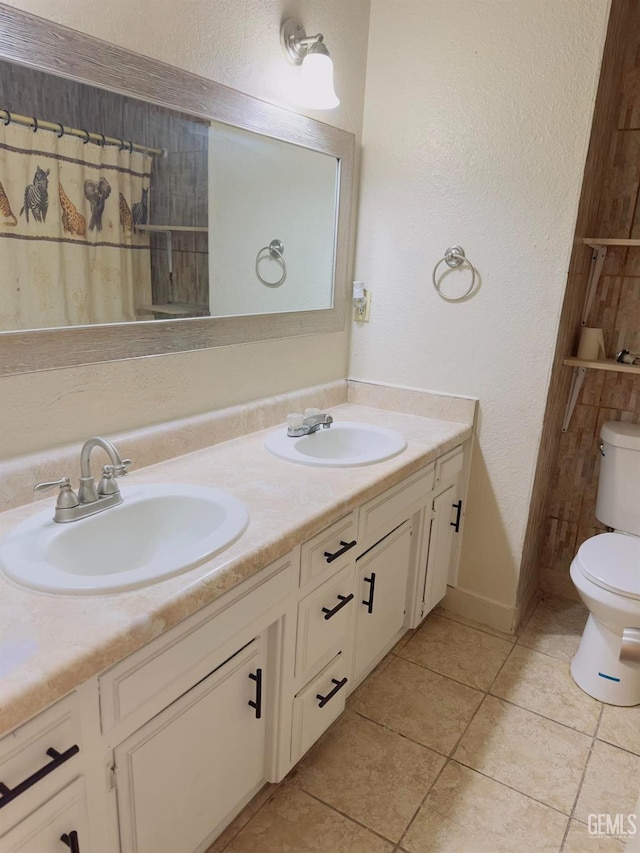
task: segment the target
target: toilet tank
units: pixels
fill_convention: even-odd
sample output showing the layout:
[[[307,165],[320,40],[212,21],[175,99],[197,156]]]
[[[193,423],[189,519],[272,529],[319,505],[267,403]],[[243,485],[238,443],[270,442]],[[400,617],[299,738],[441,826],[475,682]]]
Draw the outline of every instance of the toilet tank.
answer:
[[[610,421],[604,423],[601,429],[602,451],[595,516],[606,526],[640,536],[640,424]]]

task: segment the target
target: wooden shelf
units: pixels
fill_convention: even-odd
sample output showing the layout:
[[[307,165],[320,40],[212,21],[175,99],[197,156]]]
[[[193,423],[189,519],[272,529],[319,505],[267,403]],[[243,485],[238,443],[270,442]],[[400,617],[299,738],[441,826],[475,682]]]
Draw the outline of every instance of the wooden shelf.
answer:
[[[209,317],[209,306],[205,305],[182,303],[167,303],[165,304],[156,304],[144,305],[139,309],[139,313],[154,313],[178,316],[179,315],[190,316],[194,314],[205,314]]]
[[[594,238],[581,238],[580,242],[585,245],[592,246],[597,246],[640,247],[640,239],[604,238],[592,237]]]
[[[568,357],[563,359],[563,365],[580,368],[601,370],[605,371],[614,372],[640,374],[640,365],[630,365],[616,362],[615,360],[606,360],[592,361],[580,359],[573,357]]]
[[[164,233],[171,232],[208,233],[208,227],[198,226],[159,225],[137,225],[136,228],[139,231],[154,232],[160,232]]]

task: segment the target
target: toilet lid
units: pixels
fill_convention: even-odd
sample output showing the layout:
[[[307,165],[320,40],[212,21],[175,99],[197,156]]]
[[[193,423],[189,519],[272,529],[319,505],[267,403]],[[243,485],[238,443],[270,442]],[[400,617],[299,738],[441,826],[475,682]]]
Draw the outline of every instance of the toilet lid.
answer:
[[[582,573],[600,587],[630,598],[640,599],[640,537],[614,533],[604,533],[590,538],[580,546],[575,559]]]

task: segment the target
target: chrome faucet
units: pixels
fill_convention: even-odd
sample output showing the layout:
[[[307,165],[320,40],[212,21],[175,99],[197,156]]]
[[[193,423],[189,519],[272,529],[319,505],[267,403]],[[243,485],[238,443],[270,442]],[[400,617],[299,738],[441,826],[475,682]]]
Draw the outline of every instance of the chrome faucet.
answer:
[[[64,477],[56,481],[39,483],[34,486],[34,491],[43,491],[56,486],[60,487],[53,520],[60,523],[73,521],[89,516],[122,503],[122,498],[115,478],[126,474],[130,459],[122,459],[116,447],[110,440],[99,437],[92,437],[85,442],[81,451],[81,473],[77,495],[71,487],[69,477]],[[111,464],[102,466],[102,476],[97,487],[91,472],[90,464],[91,452],[96,447],[101,447],[109,456]]]
[[[319,413],[303,418],[301,426],[287,428],[287,435],[290,437],[298,437],[311,434],[319,430],[320,428],[327,429],[332,425],[333,419],[331,415],[324,413]]]

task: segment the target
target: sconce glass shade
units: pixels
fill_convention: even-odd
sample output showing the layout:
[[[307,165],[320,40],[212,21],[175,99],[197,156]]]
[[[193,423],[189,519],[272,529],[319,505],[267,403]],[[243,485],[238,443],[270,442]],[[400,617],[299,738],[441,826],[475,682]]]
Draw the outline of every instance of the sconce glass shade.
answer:
[[[336,108],[340,102],[335,92],[334,86],[333,63],[327,49],[322,42],[318,42],[310,47],[302,62],[299,85],[299,96],[302,103],[309,108],[322,110]]]

